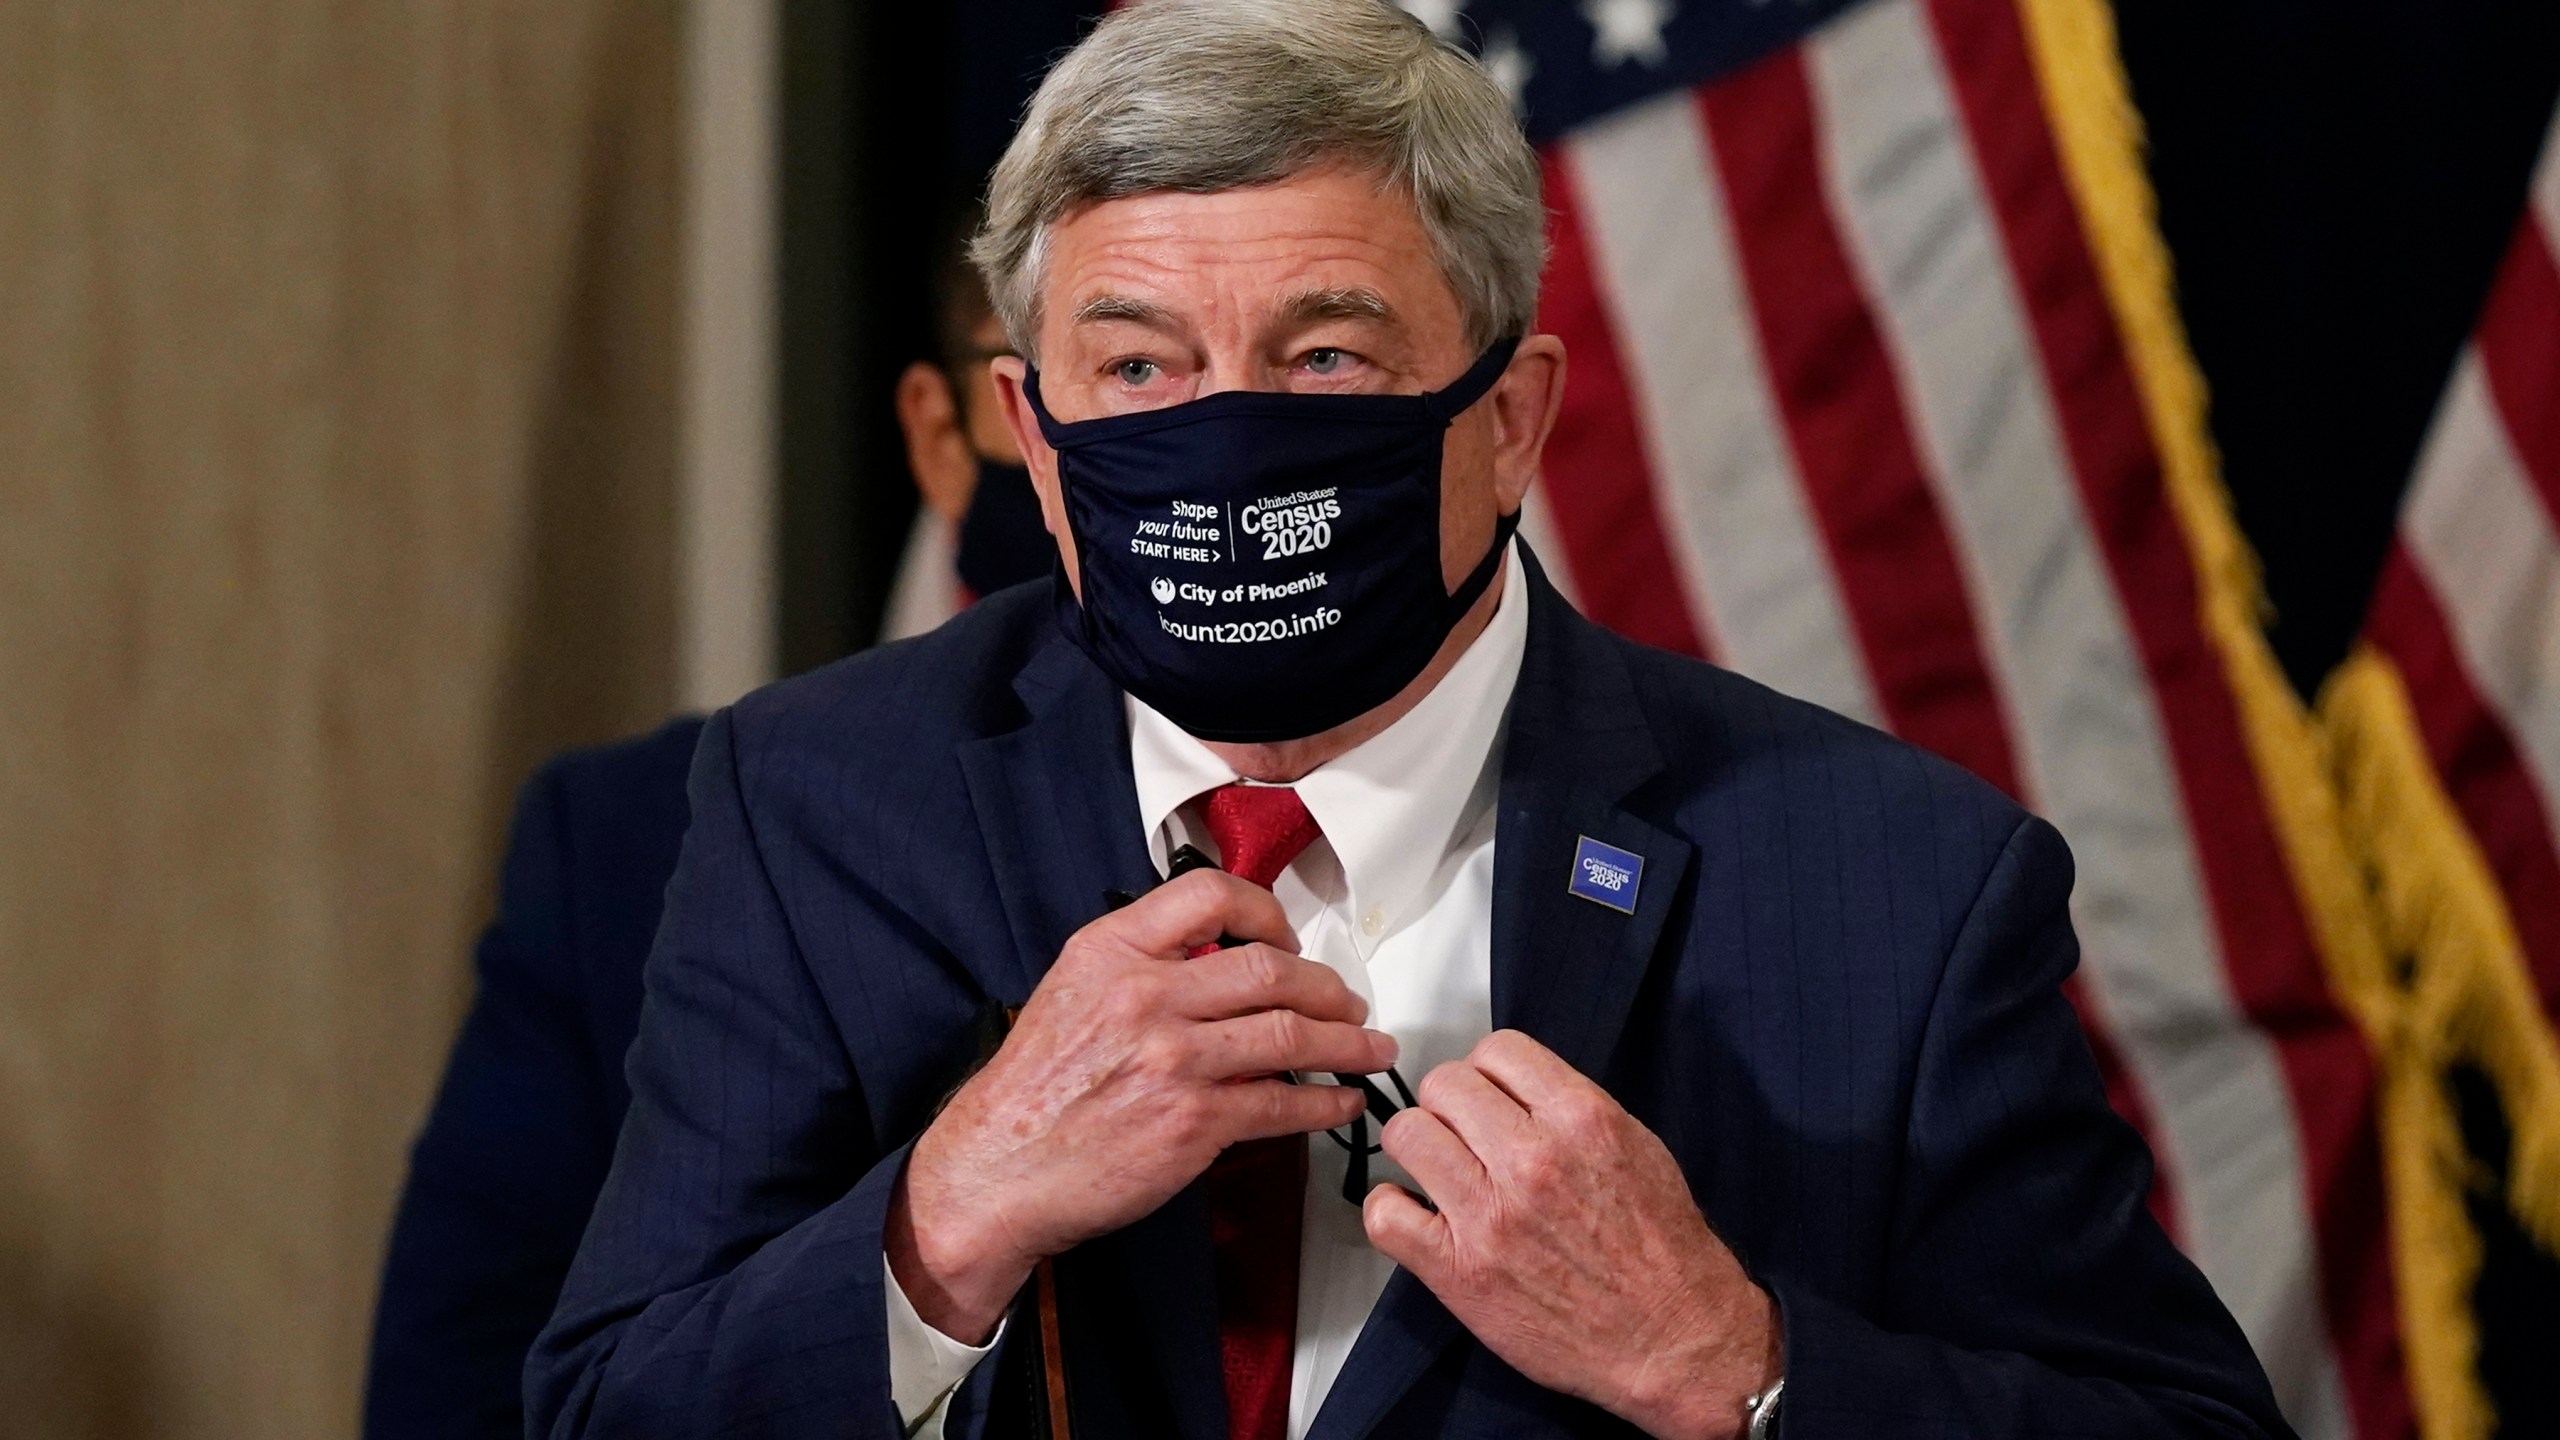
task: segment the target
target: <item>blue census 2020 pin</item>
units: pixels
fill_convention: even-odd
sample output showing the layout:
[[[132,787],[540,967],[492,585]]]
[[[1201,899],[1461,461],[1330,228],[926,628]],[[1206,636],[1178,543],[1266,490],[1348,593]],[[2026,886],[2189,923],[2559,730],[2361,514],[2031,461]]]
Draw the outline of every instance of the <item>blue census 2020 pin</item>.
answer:
[[[1568,886],[1569,893],[1630,915],[1635,911],[1644,860],[1641,856],[1585,836],[1580,837]]]

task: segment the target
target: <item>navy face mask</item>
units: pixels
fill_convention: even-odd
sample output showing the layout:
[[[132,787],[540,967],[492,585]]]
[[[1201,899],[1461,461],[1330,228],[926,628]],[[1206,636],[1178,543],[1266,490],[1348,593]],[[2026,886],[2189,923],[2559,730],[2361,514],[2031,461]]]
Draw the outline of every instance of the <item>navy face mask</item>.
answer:
[[[980,457],[975,485],[958,532],[955,563],[961,581],[973,595],[982,597],[1011,586],[1047,576],[1055,566],[1057,553],[1043,516],[1027,467]]]
[[[1489,392],[1516,350],[1517,338],[1498,342],[1449,388],[1421,396],[1225,392],[1166,408],[1062,425],[1047,412],[1033,371],[1025,391],[1057,461],[1083,589],[1080,604],[1059,569],[1054,596],[1063,630],[1114,682],[1197,738],[1238,744],[1300,739],[1345,723],[1389,700],[1419,675],[1493,578],[1518,517],[1501,516],[1492,545],[1454,594],[1443,588],[1440,553],[1442,439],[1450,422]]]

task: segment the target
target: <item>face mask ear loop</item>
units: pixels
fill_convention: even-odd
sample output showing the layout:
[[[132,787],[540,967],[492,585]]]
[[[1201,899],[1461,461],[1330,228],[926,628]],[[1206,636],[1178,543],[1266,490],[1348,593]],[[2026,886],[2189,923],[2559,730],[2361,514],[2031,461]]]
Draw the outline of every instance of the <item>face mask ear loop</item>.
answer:
[[[1443,389],[1420,397],[1428,413],[1445,426],[1484,397],[1507,369],[1521,342],[1521,337],[1511,336],[1497,341],[1455,381]]]
[[[1026,366],[1024,381],[1024,394],[1045,439],[1053,449],[1062,449],[1061,434],[1065,427],[1055,419],[1046,406],[1041,394],[1040,373],[1036,366]]]
[[[1493,580],[1505,550],[1517,529],[1520,514],[1516,511],[1497,517],[1495,534],[1485,555],[1447,600],[1452,622],[1475,604]]]
[[[1495,342],[1464,375],[1443,390],[1422,397],[1425,405],[1444,427],[1488,393],[1507,368],[1521,341],[1514,335]],[[1516,511],[1497,516],[1495,535],[1484,556],[1447,600],[1452,623],[1476,603],[1494,578],[1503,555],[1518,526],[1520,514]]]
[[[1428,412],[1445,427],[1487,394],[1507,368],[1522,340],[1518,335],[1497,340],[1460,378],[1444,389],[1421,397]],[[1520,521],[1517,510],[1497,517],[1496,532],[1484,557],[1449,597],[1449,615],[1454,619],[1472,606],[1490,584],[1500,564],[1500,560]]]

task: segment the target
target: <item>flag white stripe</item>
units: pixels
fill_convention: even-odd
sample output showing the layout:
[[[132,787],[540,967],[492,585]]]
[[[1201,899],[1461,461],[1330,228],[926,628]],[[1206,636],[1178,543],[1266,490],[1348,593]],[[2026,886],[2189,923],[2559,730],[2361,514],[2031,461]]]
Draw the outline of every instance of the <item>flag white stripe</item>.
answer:
[[[2560,814],[2560,538],[2493,405],[2477,350],[2466,347],[2439,413],[2402,516],[2402,536],[2439,598],[2455,645],[2482,701],[2502,717],[2546,806]]]
[[[1874,725],[1883,719],[1871,677],[1845,614],[1829,558],[1779,433],[1777,415],[1735,258],[1727,210],[1692,96],[1680,91],[1585,128],[1566,142],[1566,160],[1591,248],[1594,278],[1627,358],[1628,381],[1655,479],[1657,504],[1687,592],[1714,627],[1726,664],[1778,689]]]
[[[1963,565],[2011,724],[2027,798],[2061,829],[2082,862],[2075,907],[2093,1002],[2141,1087],[2187,1225],[2183,1242],[2233,1311],[2276,1380],[2287,1415],[2306,1437],[2350,1434],[2344,1393],[2323,1315],[2315,1234],[2286,1078],[2273,1043],[2248,1020],[2230,986],[2162,721],[2127,619],[2082,506],[2024,313],[1927,22],[1911,0],[1887,0],[1834,22],[1808,44],[1831,203],[1897,369],[1924,461]]]

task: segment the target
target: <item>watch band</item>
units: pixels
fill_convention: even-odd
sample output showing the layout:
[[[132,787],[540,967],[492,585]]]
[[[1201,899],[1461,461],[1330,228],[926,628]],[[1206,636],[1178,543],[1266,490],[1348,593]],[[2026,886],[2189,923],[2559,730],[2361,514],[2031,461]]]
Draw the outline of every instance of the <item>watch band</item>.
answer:
[[[1785,1384],[1785,1377],[1780,1377],[1766,1390],[1745,1399],[1747,1423],[1745,1440],[1770,1440],[1776,1433],[1776,1424],[1779,1407]]]

